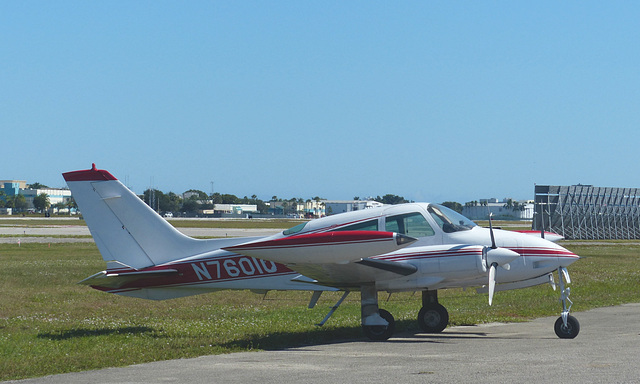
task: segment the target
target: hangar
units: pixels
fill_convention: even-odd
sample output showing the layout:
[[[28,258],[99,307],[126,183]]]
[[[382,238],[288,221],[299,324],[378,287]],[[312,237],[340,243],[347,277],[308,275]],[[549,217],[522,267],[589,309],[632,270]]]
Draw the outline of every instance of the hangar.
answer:
[[[535,185],[535,200],[533,229],[549,231],[562,235],[567,239],[640,239],[640,188],[621,188],[597,187],[581,184],[570,186]]]

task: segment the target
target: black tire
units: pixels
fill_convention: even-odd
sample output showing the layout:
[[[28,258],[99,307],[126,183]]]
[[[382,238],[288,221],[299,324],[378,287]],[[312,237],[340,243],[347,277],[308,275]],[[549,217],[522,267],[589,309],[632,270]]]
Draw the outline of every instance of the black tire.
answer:
[[[374,341],[384,341],[390,338],[393,334],[395,330],[395,320],[393,316],[387,311],[383,309],[378,310],[379,315],[389,323],[387,326],[362,326],[365,335],[370,339]]]
[[[422,307],[418,315],[418,323],[421,330],[427,333],[439,333],[443,331],[448,324],[449,318],[448,312],[445,307],[440,304],[434,304],[428,306]]]
[[[576,337],[579,333],[580,329],[580,325],[577,319],[570,315],[567,318],[567,326],[565,327],[562,317],[558,318],[555,323],[554,328],[556,334],[559,338],[568,339],[572,339]]]

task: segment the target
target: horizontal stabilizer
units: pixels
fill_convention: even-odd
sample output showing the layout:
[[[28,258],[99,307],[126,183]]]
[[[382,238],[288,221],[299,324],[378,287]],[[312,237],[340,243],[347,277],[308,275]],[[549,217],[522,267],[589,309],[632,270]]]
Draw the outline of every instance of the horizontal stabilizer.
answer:
[[[285,237],[277,239],[242,244],[223,248],[224,250],[248,256],[285,264],[307,263],[320,264],[328,264],[333,263],[342,264],[360,260],[367,257],[379,255],[398,250],[416,241],[417,239],[396,233],[376,231],[336,231]]]
[[[355,263],[375,268],[398,274],[400,275],[407,276],[417,272],[418,268],[412,264],[397,262],[380,260],[374,259],[366,258],[359,261]]]
[[[121,273],[110,273],[107,271],[103,271],[93,275],[77,283],[96,287],[100,287],[112,289],[116,289],[134,281],[151,278],[156,278],[160,277],[173,276],[178,274],[178,271],[174,269],[166,269],[162,270],[140,271]]]

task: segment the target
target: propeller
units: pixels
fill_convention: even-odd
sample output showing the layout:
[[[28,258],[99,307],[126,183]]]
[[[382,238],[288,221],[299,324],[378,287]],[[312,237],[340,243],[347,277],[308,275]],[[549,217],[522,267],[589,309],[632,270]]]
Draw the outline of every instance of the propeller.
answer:
[[[497,267],[500,266],[507,270],[510,268],[508,263],[521,256],[517,252],[504,248],[497,247],[495,240],[492,224],[492,213],[490,213],[489,218],[490,235],[492,244],[491,247],[487,247],[483,253],[483,257],[485,261],[485,265],[488,270],[488,283],[489,305],[492,305],[493,296],[495,292],[496,279],[495,279]]]
[[[487,250],[487,263],[489,268],[488,275],[489,280],[488,285],[489,304],[491,307],[495,289],[495,281],[496,269],[498,265],[496,261],[490,263],[488,255],[489,253]],[[491,242],[492,243],[491,247],[492,251],[497,249],[492,224],[492,217],[494,213],[490,212],[489,217],[489,222]]]
[[[488,289],[489,299],[489,303],[490,307],[492,305],[492,301],[495,289],[495,277],[497,265],[495,262],[490,265],[489,272],[489,284]]]
[[[493,231],[492,222],[492,218],[493,214],[494,213],[490,212],[489,217],[489,222],[491,242],[492,242],[491,249],[497,249],[497,248]]]

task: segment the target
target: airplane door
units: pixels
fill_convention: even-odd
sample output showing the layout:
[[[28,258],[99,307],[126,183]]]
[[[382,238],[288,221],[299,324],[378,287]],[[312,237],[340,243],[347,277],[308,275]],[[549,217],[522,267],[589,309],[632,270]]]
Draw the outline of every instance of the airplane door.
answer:
[[[442,239],[441,235],[438,236],[432,225],[427,219],[426,211],[417,205],[415,206],[404,206],[390,207],[383,212],[384,222],[384,231],[395,232],[412,237],[417,238],[420,245],[425,245],[438,244]]]

